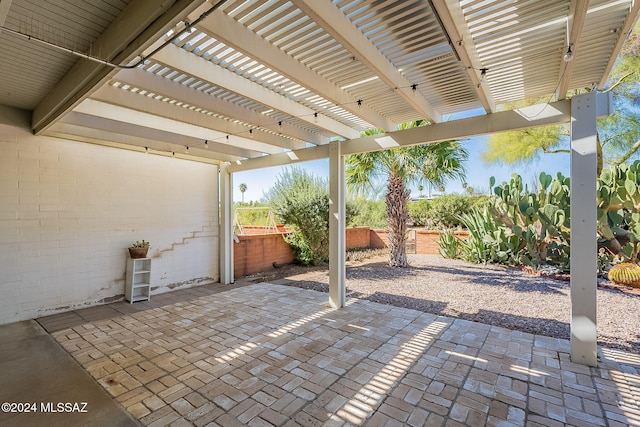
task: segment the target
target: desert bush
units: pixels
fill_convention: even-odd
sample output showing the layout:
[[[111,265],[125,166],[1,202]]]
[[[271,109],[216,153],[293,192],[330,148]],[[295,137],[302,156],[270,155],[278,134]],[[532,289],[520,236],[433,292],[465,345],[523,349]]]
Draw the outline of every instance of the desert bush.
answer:
[[[372,228],[386,228],[387,224],[385,202],[382,200],[369,200],[362,198],[357,198],[350,202],[354,212],[353,213],[352,226],[368,226]]]
[[[302,169],[293,167],[284,171],[277,177],[275,185],[270,190],[267,195],[271,207],[279,220],[290,227],[294,231],[284,238],[291,246],[298,261],[304,264],[316,265],[328,261],[329,253],[329,192],[328,180],[310,174]],[[354,210],[352,203],[347,203],[346,212],[347,225],[350,225]]]
[[[473,207],[481,209],[489,203],[489,196],[471,196],[455,194],[441,196],[430,200],[420,200],[412,202],[408,205],[409,213],[409,217],[415,226],[438,230],[443,230],[462,227],[459,216],[470,212]]]

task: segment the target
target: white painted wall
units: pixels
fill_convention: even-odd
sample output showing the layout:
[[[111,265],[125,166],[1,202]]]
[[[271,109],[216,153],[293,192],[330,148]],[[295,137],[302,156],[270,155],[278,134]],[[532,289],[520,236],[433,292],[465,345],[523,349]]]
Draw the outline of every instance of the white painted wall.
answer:
[[[98,304],[123,297],[127,250],[130,243],[142,239],[151,241],[152,271],[152,294],[214,281],[218,281],[218,166],[53,138],[34,136],[29,129],[0,123],[0,324],[38,317],[89,305]]]

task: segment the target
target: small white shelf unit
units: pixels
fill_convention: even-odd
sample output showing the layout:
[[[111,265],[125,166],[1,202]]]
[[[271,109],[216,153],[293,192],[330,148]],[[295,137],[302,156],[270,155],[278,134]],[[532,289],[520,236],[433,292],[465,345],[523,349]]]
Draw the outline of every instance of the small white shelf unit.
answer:
[[[140,258],[136,259],[128,258],[127,263],[125,290],[125,299],[131,303],[142,301],[146,301],[150,300],[150,289],[151,267],[151,258]]]

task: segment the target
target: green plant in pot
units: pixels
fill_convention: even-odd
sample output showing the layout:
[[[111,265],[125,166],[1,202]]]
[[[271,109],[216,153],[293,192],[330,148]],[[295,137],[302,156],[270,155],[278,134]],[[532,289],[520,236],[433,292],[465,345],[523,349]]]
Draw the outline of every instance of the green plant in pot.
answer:
[[[150,245],[149,241],[141,240],[134,243],[128,248],[130,256],[133,259],[146,258]]]

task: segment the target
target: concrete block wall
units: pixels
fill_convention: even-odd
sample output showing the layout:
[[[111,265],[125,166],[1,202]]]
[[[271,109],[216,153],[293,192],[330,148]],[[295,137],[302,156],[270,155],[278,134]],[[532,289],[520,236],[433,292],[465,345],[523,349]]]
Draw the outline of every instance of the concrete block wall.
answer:
[[[273,234],[251,235],[238,235],[238,242],[234,244],[234,276],[239,277],[273,269],[273,263],[282,264],[287,264],[293,262],[295,258],[293,251],[289,244],[284,240],[283,234]]]
[[[218,280],[218,225],[217,166],[89,144],[33,135],[28,128],[0,123],[0,296],[0,324],[32,318],[123,298],[127,248],[134,241],[144,239],[151,242],[152,270],[152,294]]]
[[[347,250],[359,248],[369,248],[371,244],[371,233],[369,227],[353,227],[351,228],[347,228],[345,237],[346,241],[346,248]]]
[[[237,236],[238,242],[234,243],[234,274],[236,278],[274,269],[272,263],[285,264],[294,262],[295,258],[290,246],[286,243],[281,234],[246,234]],[[383,248],[388,246],[388,231],[384,229],[371,229],[367,227],[346,228],[346,250],[358,248]],[[439,231],[421,230],[416,230],[416,254],[439,255]],[[467,231],[456,231],[456,235],[464,240],[469,236]],[[260,232],[256,227],[254,232]]]
[[[378,249],[388,247],[388,231],[385,229],[370,229],[370,247]]]
[[[440,247],[439,245],[440,235],[443,232],[428,230],[416,230],[416,253],[419,254],[440,255],[439,251]],[[465,239],[469,236],[467,231],[455,231],[454,234],[460,238]]]

